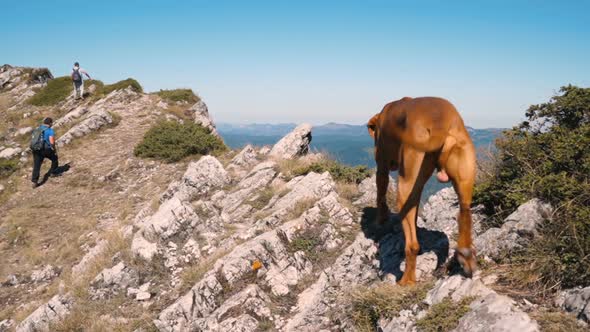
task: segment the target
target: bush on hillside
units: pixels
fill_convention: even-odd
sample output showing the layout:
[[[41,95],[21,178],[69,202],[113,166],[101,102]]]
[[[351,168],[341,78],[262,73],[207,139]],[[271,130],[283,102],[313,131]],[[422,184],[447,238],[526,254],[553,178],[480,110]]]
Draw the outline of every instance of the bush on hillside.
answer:
[[[190,89],[175,89],[173,90],[161,90],[155,94],[159,95],[162,98],[169,101],[174,102],[187,102],[192,105],[200,100],[200,98],[194,94],[194,92]]]
[[[497,140],[497,163],[489,176],[475,187],[474,204],[484,204],[488,213],[496,215],[498,223],[521,204],[532,198],[536,197],[552,204],[556,211],[551,221],[541,226],[540,235],[522,252],[512,257],[513,263],[523,268],[525,273],[534,275],[535,285],[544,288],[556,285],[567,287],[590,285],[590,88],[579,88],[571,85],[560,89],[560,93],[546,103],[531,106],[526,113],[527,120],[510,130],[505,131],[502,137]]]
[[[0,178],[5,178],[9,176],[13,173],[18,169],[18,161],[15,159],[0,159]]]
[[[36,106],[52,106],[66,99],[73,90],[72,79],[68,76],[62,76],[49,81],[47,83],[44,87],[28,100],[29,103]]]
[[[107,85],[104,85],[101,92],[102,94],[107,95],[113,91],[122,89],[126,89],[127,87],[131,86],[132,90],[136,92],[141,93],[143,92],[143,89],[139,82],[132,78],[127,78],[127,79],[119,81],[115,83]]]
[[[226,150],[224,143],[217,137],[211,134],[209,130],[197,124],[188,122],[182,124],[175,121],[162,121],[150,129],[145,135],[141,143],[135,147],[134,154],[139,157],[160,159],[169,162],[175,162],[191,155],[205,155],[214,152]]]
[[[363,165],[354,167],[341,164],[334,160],[326,158],[308,165],[304,165],[294,170],[293,175],[298,176],[308,174],[309,172],[322,173],[326,171],[330,173],[334,180],[349,183],[357,184],[366,178],[371,176],[371,171],[368,167]]]

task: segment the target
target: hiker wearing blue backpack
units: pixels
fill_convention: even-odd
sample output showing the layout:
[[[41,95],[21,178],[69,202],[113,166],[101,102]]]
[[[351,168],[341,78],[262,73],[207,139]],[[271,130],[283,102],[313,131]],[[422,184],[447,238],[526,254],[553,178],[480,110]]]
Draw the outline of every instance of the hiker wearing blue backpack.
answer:
[[[53,122],[52,118],[44,118],[43,124],[34,130],[32,134],[31,147],[34,162],[31,180],[33,189],[39,186],[39,178],[41,166],[45,158],[51,159],[51,167],[48,173],[53,176],[57,175],[58,165],[58,158],[55,145],[55,133],[52,128]]]
[[[87,79],[92,79],[89,75],[84,69],[80,68],[79,62],[75,62],[74,66],[72,70],[71,77],[73,82],[74,88],[75,99],[82,99],[83,97],[84,84],[83,83],[83,76],[81,75],[86,75]]]

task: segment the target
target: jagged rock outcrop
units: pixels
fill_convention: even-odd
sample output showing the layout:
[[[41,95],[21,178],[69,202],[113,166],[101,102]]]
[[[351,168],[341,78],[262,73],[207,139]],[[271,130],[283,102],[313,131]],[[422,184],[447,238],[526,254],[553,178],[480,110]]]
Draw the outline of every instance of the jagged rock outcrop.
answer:
[[[73,299],[69,294],[63,295],[57,294],[50,301],[38,308],[20,323],[16,327],[16,332],[30,332],[49,331],[50,324],[58,321],[68,315],[73,305]]]
[[[92,282],[92,287],[91,291],[94,299],[102,299],[107,298],[131,287],[136,287],[139,281],[139,275],[134,269],[128,266],[124,262],[120,262],[111,268],[103,269],[95,278]]]
[[[484,233],[475,238],[474,244],[478,251],[478,254],[496,260],[501,258],[512,250],[519,248],[526,244],[529,240],[535,236],[537,226],[543,221],[550,217],[552,210],[550,205],[542,202],[537,199],[532,199],[518,208],[515,212],[508,216],[503,224],[500,228],[490,228]]]
[[[298,126],[291,132],[284,137],[275,144],[269,153],[271,157],[286,159],[290,159],[299,156],[307,154],[309,150],[309,146],[312,139],[311,131],[312,125],[304,123]]]
[[[216,127],[209,114],[208,108],[203,100],[200,100],[192,106],[189,110],[193,114],[194,122],[210,130],[212,134],[220,138],[222,138],[217,131]]]
[[[557,297],[556,301],[556,305],[560,308],[575,315],[577,319],[581,320],[587,323],[590,323],[590,286],[585,288],[581,288],[569,289],[561,292]]]
[[[194,197],[209,193],[213,188],[217,188],[229,183],[230,178],[220,162],[212,156],[204,156],[196,162],[190,163],[181,181],[172,183],[162,198],[163,202],[153,215],[137,222],[135,226],[139,228],[133,239],[131,251],[149,261],[158,252],[158,242],[163,241],[182,232],[188,232],[200,222],[200,218],[189,203]]]
[[[458,231],[457,217],[459,212],[459,204],[457,195],[453,187],[445,188],[430,196],[427,201],[422,210],[419,226],[432,230],[437,230],[443,232],[450,238],[454,238]],[[481,208],[476,207],[472,209],[472,225],[473,236],[477,236],[481,231],[481,223],[485,218],[481,212]]]

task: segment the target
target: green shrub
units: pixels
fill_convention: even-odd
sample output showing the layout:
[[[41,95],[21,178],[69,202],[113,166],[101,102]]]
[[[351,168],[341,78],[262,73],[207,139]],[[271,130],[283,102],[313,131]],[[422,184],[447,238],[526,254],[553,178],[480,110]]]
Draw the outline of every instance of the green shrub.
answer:
[[[416,321],[416,326],[419,332],[427,332],[450,331],[457,327],[460,319],[462,317],[470,311],[469,304],[475,299],[471,297],[465,298],[458,302],[455,302],[448,297],[446,297],[443,301],[430,307],[426,315],[420,319]]]
[[[44,87],[28,100],[30,104],[38,106],[50,106],[55,105],[61,101],[65,100],[73,91],[73,84],[71,78],[68,76],[62,76],[49,81],[47,83]]]
[[[146,133],[142,141],[134,148],[134,154],[139,157],[143,157],[161,159],[170,162],[178,161],[185,157],[192,155],[204,155],[213,152],[226,150],[225,146],[221,140],[215,136],[211,134],[209,130],[197,124],[186,122],[183,125],[175,121],[162,121],[157,124]]]
[[[327,158],[295,169],[293,172],[295,176],[304,175],[310,172],[321,173],[328,171],[334,179],[334,180],[349,183],[353,183],[357,184],[366,178],[371,176],[371,170],[366,166],[362,165],[353,167],[341,164],[334,160]]]
[[[112,92],[116,90],[125,89],[130,86],[131,86],[132,90],[136,92],[141,93],[143,92],[143,89],[139,83],[135,79],[131,78],[127,78],[127,79],[119,81],[115,83],[107,85],[104,85],[103,89],[101,90],[102,94],[107,95]]]
[[[520,253],[510,258],[518,266],[536,277],[519,279],[533,279],[535,285],[547,289],[554,285],[569,287],[590,285],[590,88],[561,87],[560,93],[546,103],[531,106],[526,113],[527,121],[505,132],[497,142],[497,163],[486,178],[475,187],[474,204],[484,204],[488,213],[496,215],[496,224],[527,200],[536,197],[552,204],[556,210],[551,221],[540,226],[540,235]]]
[[[4,178],[9,176],[17,170],[19,165],[18,160],[14,159],[0,159],[0,178]]]
[[[192,89],[175,89],[173,90],[161,90],[155,94],[159,95],[162,98],[169,101],[174,102],[179,102],[184,101],[193,104],[199,101],[201,99],[193,93]]]

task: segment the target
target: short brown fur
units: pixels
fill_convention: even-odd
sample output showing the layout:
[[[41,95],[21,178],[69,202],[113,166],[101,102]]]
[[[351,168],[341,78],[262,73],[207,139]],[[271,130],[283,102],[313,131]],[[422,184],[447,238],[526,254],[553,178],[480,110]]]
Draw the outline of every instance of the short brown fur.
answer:
[[[368,129],[375,142],[375,158],[377,165],[377,220],[382,224],[388,220],[388,209],[386,197],[390,171],[399,170],[397,198],[397,206],[402,222],[405,240],[406,268],[402,278],[399,283],[403,285],[415,284],[416,257],[420,248],[417,238],[416,227],[417,211],[423,186],[438,167],[438,180],[444,182],[451,180],[459,198],[460,210],[458,218],[459,228],[458,248],[456,252],[456,256],[466,275],[471,276],[476,267],[475,253],[472,247],[471,229],[472,223],[470,208],[475,177],[476,161],[475,149],[461,117],[453,105],[445,99],[433,97],[425,97],[415,98],[406,97],[385,105],[382,111],[371,118],[368,123]]]

